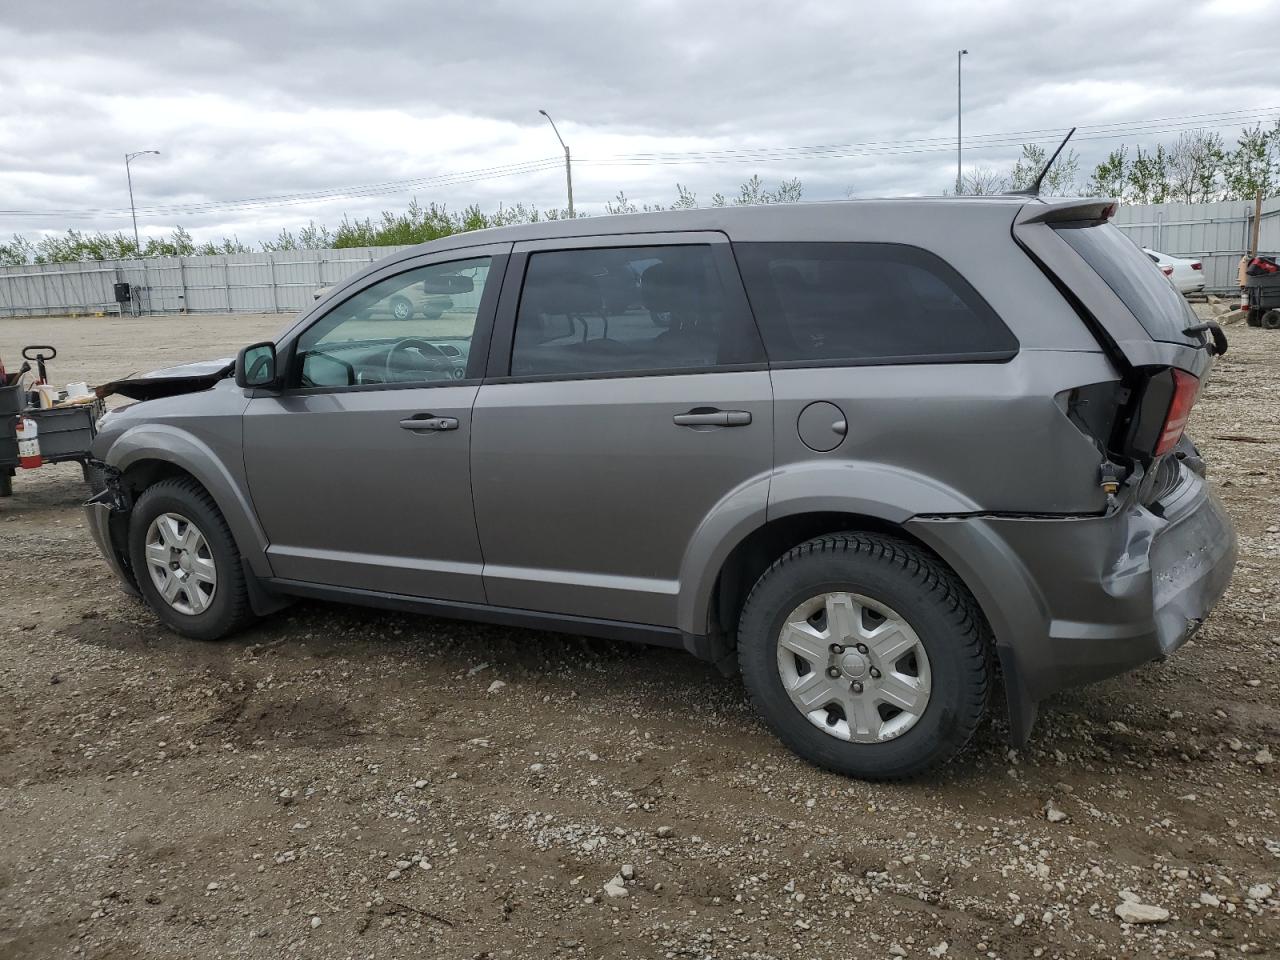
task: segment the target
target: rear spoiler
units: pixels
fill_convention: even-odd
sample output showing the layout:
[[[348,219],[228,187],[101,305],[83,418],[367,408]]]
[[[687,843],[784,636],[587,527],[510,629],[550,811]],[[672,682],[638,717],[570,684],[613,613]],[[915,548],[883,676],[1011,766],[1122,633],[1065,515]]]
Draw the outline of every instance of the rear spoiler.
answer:
[[[1103,222],[1115,214],[1118,204],[1116,200],[1107,198],[1084,198],[1052,201],[1039,200],[1027,203],[1019,211],[1014,224],[1093,221]]]

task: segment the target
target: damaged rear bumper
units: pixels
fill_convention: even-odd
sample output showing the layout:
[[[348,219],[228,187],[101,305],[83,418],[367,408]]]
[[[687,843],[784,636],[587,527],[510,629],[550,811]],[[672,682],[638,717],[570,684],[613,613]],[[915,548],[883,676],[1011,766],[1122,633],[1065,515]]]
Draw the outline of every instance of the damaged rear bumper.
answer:
[[[1226,511],[1199,475],[1184,467],[1178,484],[1155,510],[1133,505],[1103,516],[1042,518],[994,516],[913,520],[908,526],[949,561],[974,592],[995,633],[1009,704],[1012,737],[1017,744],[1028,738],[1039,701],[1063,689],[1112,676],[1173,653],[1201,625],[1228,586],[1236,557],[1236,537]]]

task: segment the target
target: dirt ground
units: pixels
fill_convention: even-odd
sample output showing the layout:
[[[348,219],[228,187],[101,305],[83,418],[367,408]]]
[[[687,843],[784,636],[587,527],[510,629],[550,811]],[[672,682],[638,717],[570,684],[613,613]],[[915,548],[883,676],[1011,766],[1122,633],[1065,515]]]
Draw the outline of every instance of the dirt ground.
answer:
[[[1232,351],[1220,362],[1190,425],[1240,532],[1240,562],[1228,596],[1197,637],[1172,660],[1047,702],[1029,749],[1010,752],[998,717],[961,761],[932,778],[901,786],[875,786],[819,772],[788,754],[751,715],[740,683],[678,652],[301,602],[228,643],[198,644],[161,631],[144,608],[120,592],[92,545],[79,508],[86,492],[74,465],[20,475],[0,514],[0,957],[658,957],[663,958],[1280,956],[1280,762],[1280,334],[1231,325]],[[142,320],[0,320],[0,354],[12,363],[22,341],[57,344],[56,380],[100,380],[183,360],[223,356],[280,328],[286,317],[209,316]],[[1163,922],[1124,923],[1115,910],[1129,899],[1168,911]]]

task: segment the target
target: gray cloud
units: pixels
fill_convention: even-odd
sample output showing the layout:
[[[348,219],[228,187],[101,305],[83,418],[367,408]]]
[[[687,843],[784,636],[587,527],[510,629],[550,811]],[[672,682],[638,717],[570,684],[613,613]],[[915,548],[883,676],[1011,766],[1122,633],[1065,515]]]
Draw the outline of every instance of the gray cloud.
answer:
[[[955,135],[955,49],[965,46],[965,127],[972,135],[1197,114],[1271,105],[1274,42],[1256,3],[1077,2],[1071,4],[904,2],[894,4],[637,0],[623,5],[582,2],[231,3],[100,2],[10,3],[0,27],[0,140],[0,209],[84,211],[127,207],[121,158],[126,149],[161,149],[135,166],[138,204],[146,207],[283,194],[436,175],[557,156],[558,146],[536,110],[550,109],[576,154],[575,185],[581,206],[596,211],[621,188],[635,201],[669,201],[681,181],[705,198],[758,172],[769,181],[798,175],[809,197],[939,192],[954,178],[954,157],[947,142],[890,155],[644,166],[596,162],[618,154],[946,138]],[[240,211],[143,214],[145,230],[161,233],[182,222],[200,238],[228,231],[253,241],[311,219],[327,222],[405,205],[411,195],[458,205],[526,201],[545,207],[562,205],[562,173],[552,170],[370,197]],[[119,214],[44,219],[0,215],[0,232],[127,226]],[[1016,145],[983,150],[974,144],[969,161],[1003,168],[1014,158]],[[1087,140],[1078,146],[1087,166],[1120,141]]]

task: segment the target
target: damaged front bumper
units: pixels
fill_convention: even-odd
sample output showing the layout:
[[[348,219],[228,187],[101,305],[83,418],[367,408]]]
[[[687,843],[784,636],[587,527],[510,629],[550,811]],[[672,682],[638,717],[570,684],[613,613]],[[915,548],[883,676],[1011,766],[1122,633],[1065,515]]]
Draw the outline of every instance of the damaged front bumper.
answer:
[[[1199,627],[1228,587],[1236,556],[1236,535],[1224,508],[1199,475],[1184,466],[1176,486],[1150,509],[1134,504],[1101,516],[1039,518],[994,516],[911,520],[908,527],[953,564],[977,597],[995,633],[1008,699],[1013,741],[1018,744],[1027,740],[1040,701],[1061,690],[1115,675],[1175,652]]]
[[[95,543],[126,591],[134,595],[139,595],[128,558],[126,545],[127,519],[130,505],[124,492],[118,483],[118,472],[94,460],[93,465],[102,469],[106,486],[87,501],[84,506],[88,526]]]

